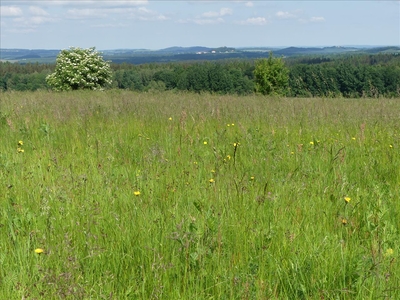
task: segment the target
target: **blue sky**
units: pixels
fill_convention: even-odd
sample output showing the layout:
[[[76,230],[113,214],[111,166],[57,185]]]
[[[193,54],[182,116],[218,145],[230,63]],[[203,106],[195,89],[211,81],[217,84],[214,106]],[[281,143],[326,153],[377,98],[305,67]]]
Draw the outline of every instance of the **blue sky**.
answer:
[[[400,0],[384,1],[380,0],[360,1],[263,1],[259,0],[251,1],[209,1],[164,1],[145,0],[135,1],[58,1],[54,0],[37,1],[1,0],[1,48],[54,49],[64,49],[71,46],[84,48],[95,47],[100,50],[130,48],[159,49],[174,46],[242,47],[311,46],[362,45],[400,45]]]

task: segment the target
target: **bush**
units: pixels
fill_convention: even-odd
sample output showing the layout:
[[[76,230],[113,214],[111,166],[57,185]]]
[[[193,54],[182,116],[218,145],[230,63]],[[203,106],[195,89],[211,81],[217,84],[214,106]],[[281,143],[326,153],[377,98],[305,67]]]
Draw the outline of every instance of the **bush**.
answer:
[[[289,76],[289,71],[280,58],[273,58],[271,51],[269,58],[265,60],[265,58],[256,60],[254,74],[256,91],[265,95],[284,95],[288,86]]]
[[[68,50],[62,50],[58,56],[57,56],[55,72],[46,77],[46,80],[49,86],[58,91],[62,91],[84,89],[96,90],[101,89],[107,85],[111,84],[111,79],[112,73],[108,62],[104,61],[101,55],[97,52],[96,52],[94,47],[86,49],[72,47]]]

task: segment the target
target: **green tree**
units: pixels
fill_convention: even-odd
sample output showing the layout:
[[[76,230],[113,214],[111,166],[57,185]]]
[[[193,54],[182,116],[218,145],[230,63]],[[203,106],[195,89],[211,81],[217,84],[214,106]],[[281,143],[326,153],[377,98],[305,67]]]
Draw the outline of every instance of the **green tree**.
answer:
[[[273,58],[271,51],[268,59],[259,59],[255,61],[255,66],[254,75],[256,92],[261,93],[265,95],[273,94],[277,95],[281,95],[285,94],[288,85],[289,77],[289,72],[282,59],[280,58]]]
[[[96,51],[94,47],[86,49],[72,47],[68,50],[62,50],[57,57],[55,72],[47,76],[46,80],[49,86],[55,90],[60,91],[83,89],[89,89],[94,90],[101,89],[111,83],[111,78],[112,74],[109,63],[103,60],[102,56]]]

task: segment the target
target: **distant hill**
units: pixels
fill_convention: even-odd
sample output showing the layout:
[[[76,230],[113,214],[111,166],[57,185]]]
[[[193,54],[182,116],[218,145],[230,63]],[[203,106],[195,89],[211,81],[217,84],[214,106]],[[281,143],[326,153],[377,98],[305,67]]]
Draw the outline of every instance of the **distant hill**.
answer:
[[[396,46],[375,47],[369,46],[362,47],[352,46],[312,47],[293,47],[279,48],[257,47],[240,48],[224,47],[211,48],[202,46],[184,47],[176,46],[158,50],[138,49],[127,49],[99,50],[107,61],[109,60],[115,63],[122,63],[124,62],[136,64],[155,62],[197,61],[202,60],[237,59],[255,59],[269,56],[271,50],[275,56],[281,56],[285,57],[311,55],[328,55],[354,53],[376,54],[383,53],[400,53],[400,47]],[[43,63],[54,63],[58,54],[62,50],[30,49],[0,49],[0,60],[22,63],[34,62]]]
[[[379,47],[365,50],[366,53],[376,54],[379,53],[400,53],[400,47],[390,46],[386,46],[388,47]]]
[[[274,52],[275,55],[282,55],[286,56],[316,54],[336,54],[343,53],[360,51],[362,49],[359,49],[351,47],[343,47],[335,46],[333,47],[324,47],[320,48],[314,47],[309,48],[291,47],[280,49]]]
[[[211,52],[212,50],[211,48],[199,46],[196,46],[192,47],[171,47],[159,50],[157,52],[166,53],[180,54],[187,53],[206,52]]]

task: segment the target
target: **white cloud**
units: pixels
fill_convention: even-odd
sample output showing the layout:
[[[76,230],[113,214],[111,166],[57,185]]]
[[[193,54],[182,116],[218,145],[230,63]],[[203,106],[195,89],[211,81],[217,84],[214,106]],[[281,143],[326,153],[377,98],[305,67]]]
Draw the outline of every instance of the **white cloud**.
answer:
[[[196,19],[195,18],[194,23],[201,25],[214,24],[223,23],[224,21],[224,19],[220,18],[216,18],[218,19]]]
[[[45,10],[39,7],[35,6],[30,6],[29,9],[30,13],[37,16],[45,16],[49,15]]]
[[[217,17],[219,16],[219,12],[211,11],[209,12],[204,13],[203,12],[202,17],[209,18]]]
[[[106,6],[110,7],[111,6],[115,7],[116,6],[136,6],[147,5],[149,2],[149,0],[130,0],[122,1],[116,0],[112,1],[108,0],[107,1],[85,0],[74,0],[70,1],[66,0],[65,1],[61,0],[33,0],[29,1],[15,0],[7,0],[3,2],[12,3],[18,3],[18,5],[36,5],[67,6],[72,6],[70,5],[78,6],[87,5],[92,7],[95,6],[99,7]]]
[[[310,20],[310,22],[324,22],[325,20],[325,18],[323,17],[311,17]]]
[[[228,8],[221,8],[220,11],[220,15],[223,16],[228,15],[232,15],[233,12],[232,9]]]
[[[120,7],[110,8],[83,8],[79,9],[75,8],[67,11],[67,17],[71,19],[86,19],[103,18],[101,19],[109,18],[113,16],[119,20],[124,19],[136,19],[144,21],[164,21],[169,19],[168,17],[155,11],[150,10],[144,7],[128,7],[124,8]]]
[[[140,6],[147,5],[149,1],[147,0],[133,0],[129,1],[89,1],[95,3],[102,5],[113,6]]]
[[[178,23],[185,24],[189,23],[193,23],[199,25],[210,25],[223,23],[226,21],[222,18],[197,18],[193,19],[181,19],[176,22]]]
[[[310,18],[302,18],[298,19],[299,22],[304,24],[312,22],[313,23],[324,22],[325,20],[325,18],[323,17],[312,17]]]
[[[249,18],[244,21],[239,22],[240,24],[245,25],[264,25],[268,23],[268,20],[266,18],[262,17],[255,17],[253,18]]]
[[[7,24],[7,28],[4,30],[5,32],[16,33],[30,33],[35,32],[37,31],[39,26],[46,23],[53,22],[55,21],[55,19],[45,16],[39,16],[25,17],[21,17],[13,18],[11,23]]]
[[[224,22],[223,18],[218,18],[216,19],[195,19],[192,21],[196,24],[201,25],[206,25],[222,23]]]
[[[33,25],[37,25],[45,23],[52,21],[52,19],[50,18],[45,17],[41,16],[35,16],[27,19],[28,23],[32,24]]]
[[[297,17],[293,14],[286,11],[279,11],[275,14],[278,18],[283,19],[287,19],[293,18]]]
[[[230,8],[223,7],[225,8],[222,8],[218,11],[209,11],[202,14],[194,18],[185,19],[181,19],[176,22],[178,23],[192,23],[200,25],[207,25],[224,23],[225,21],[224,16],[232,15],[234,11]]]
[[[137,18],[143,21],[164,21],[170,19],[164,15],[159,13],[155,11],[150,10],[144,7],[141,7],[133,11],[138,13],[135,14],[135,12],[133,15],[134,18],[136,14],[137,15]]]
[[[245,5],[247,7],[253,7],[254,5],[254,3],[250,1],[248,2],[246,2]]]
[[[232,15],[233,12],[232,9],[228,8],[221,8],[220,11],[210,11],[202,14],[201,16],[206,18],[210,18],[221,17],[227,15]]]
[[[0,13],[1,17],[16,17],[21,16],[23,15],[22,11],[19,7],[11,6],[0,6]]]
[[[75,9],[69,9],[67,12],[67,18],[74,19],[79,19],[98,18],[102,18],[107,17],[107,15],[106,11],[98,9],[79,9],[73,8]]]
[[[108,23],[106,24],[101,24],[93,25],[90,27],[99,28],[118,28],[127,27],[127,25],[122,23]]]

